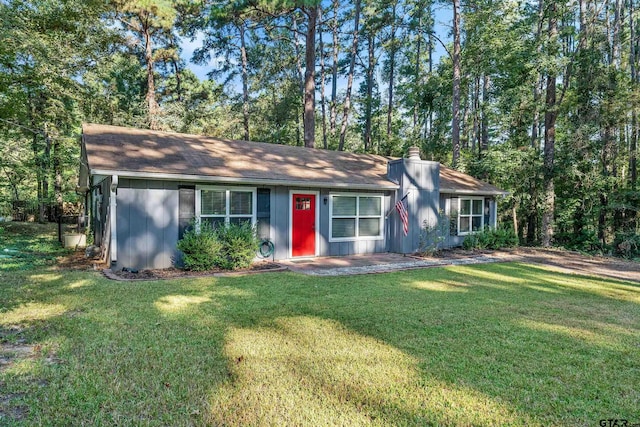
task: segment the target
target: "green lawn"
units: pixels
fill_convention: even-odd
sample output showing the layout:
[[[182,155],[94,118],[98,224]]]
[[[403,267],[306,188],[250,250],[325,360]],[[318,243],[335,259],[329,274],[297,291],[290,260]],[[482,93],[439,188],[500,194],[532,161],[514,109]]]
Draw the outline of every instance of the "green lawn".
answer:
[[[0,365],[0,425],[431,425],[598,425],[600,419],[621,418],[640,423],[640,284],[561,274],[536,266],[512,263],[436,268],[399,273],[346,277],[318,278],[289,273],[149,282],[113,282],[93,272],[68,272],[30,261],[28,268],[0,259],[0,339],[5,357]],[[16,245],[17,238],[6,232],[4,245]]]

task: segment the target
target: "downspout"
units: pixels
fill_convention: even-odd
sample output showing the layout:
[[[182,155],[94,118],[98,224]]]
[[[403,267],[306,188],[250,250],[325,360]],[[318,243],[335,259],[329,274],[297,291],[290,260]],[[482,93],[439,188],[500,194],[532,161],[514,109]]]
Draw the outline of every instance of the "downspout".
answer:
[[[117,241],[116,212],[116,208],[117,204],[116,199],[118,183],[118,175],[112,175],[111,183],[110,188],[110,225],[110,253],[111,265],[115,265],[117,262]]]

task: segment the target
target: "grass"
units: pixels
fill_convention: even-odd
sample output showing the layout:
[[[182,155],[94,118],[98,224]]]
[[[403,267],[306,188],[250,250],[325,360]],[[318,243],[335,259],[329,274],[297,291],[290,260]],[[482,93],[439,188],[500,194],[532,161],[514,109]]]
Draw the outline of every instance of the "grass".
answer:
[[[289,273],[149,282],[110,282],[96,273],[62,271],[49,266],[22,267],[0,262],[0,340],[6,352],[26,345],[32,352],[5,356],[10,363],[0,364],[0,425],[374,425],[597,425],[600,419],[623,418],[640,423],[640,285],[628,282],[562,274],[537,266],[512,263],[437,268],[379,275],[319,278]],[[16,247],[21,237],[7,232]]]

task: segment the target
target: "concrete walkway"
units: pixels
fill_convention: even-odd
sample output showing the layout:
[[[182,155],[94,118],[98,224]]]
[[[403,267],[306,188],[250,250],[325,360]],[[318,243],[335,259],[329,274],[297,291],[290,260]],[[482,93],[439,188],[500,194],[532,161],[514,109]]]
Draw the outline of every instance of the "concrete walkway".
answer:
[[[430,267],[452,265],[462,265],[512,261],[510,256],[478,255],[471,254],[467,257],[457,258],[432,258],[426,259],[392,253],[383,253],[381,254],[358,255],[335,257],[322,257],[294,260],[280,261],[279,264],[287,267],[292,271],[315,276],[336,276],[362,274],[380,273]],[[513,260],[519,257],[514,256]]]

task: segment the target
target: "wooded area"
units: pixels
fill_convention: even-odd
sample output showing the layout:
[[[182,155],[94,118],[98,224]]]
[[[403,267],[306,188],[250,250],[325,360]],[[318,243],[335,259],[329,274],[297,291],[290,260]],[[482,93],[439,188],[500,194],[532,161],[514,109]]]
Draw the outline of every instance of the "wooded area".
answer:
[[[515,228],[522,242],[628,254],[638,253],[638,210],[640,203],[637,179],[639,44],[637,0],[590,1],[428,0],[277,1],[99,0],[6,0],[0,2],[0,215],[9,215],[15,202],[36,206],[40,221],[60,214],[62,201],[75,201],[80,124],[84,121],[329,149],[402,156],[410,145],[419,145],[424,156],[476,176],[510,192],[500,203],[501,224]],[[180,54],[184,40],[202,41],[191,61],[210,65],[209,80],[200,81]]]

